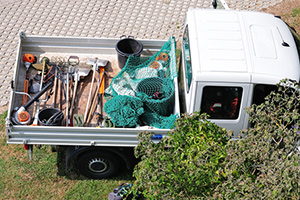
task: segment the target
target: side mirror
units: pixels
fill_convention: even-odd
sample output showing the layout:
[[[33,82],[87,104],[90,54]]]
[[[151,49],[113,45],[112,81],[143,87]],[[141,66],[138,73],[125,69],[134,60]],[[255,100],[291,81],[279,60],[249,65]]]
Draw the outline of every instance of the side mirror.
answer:
[[[217,7],[217,1],[216,0],[212,0],[212,4],[214,9],[218,8]]]

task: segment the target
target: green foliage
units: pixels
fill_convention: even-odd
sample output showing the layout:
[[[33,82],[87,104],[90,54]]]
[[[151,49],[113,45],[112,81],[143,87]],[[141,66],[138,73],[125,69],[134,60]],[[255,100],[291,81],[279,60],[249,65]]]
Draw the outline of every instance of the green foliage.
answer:
[[[168,133],[168,137],[163,138],[157,145],[152,141],[150,133],[139,133],[140,144],[135,149],[135,156],[141,157],[141,161],[136,167],[134,173],[136,180],[132,190],[140,190],[146,199],[171,199],[169,198],[186,199],[205,197],[210,196],[214,187],[222,182],[224,177],[220,172],[224,158],[226,157],[225,145],[228,139],[226,130],[206,120],[208,115],[197,112],[191,115],[184,115],[176,121],[174,130]]]
[[[291,16],[294,17],[299,17],[300,13],[300,7],[298,8],[297,8],[292,9],[292,11]]]
[[[206,115],[197,113],[190,116],[186,115],[177,120],[175,130],[169,133],[167,137],[157,144],[153,143],[151,139],[151,133],[140,133],[140,143],[135,150],[135,155],[141,157],[141,161],[136,167],[134,173],[136,181],[133,189],[142,191],[146,199],[260,199],[298,199],[300,191],[299,149],[300,125],[299,121],[300,117],[300,87],[286,80],[278,83],[278,89],[267,96],[264,103],[260,105],[254,105],[247,109],[252,127],[242,131],[244,138],[240,140],[232,140],[228,142],[226,131],[207,121]]]
[[[296,84],[286,81],[282,81],[279,86],[277,91],[272,92],[266,99],[265,103],[251,106],[248,110],[250,117],[250,121],[254,124],[252,128],[244,131],[245,136],[243,140],[235,141],[230,141],[227,146],[227,151],[226,164],[223,171],[227,176],[227,180],[218,186],[214,194],[216,198],[235,199],[299,199],[300,189],[299,152],[297,148],[298,144],[300,127],[299,124],[300,115],[299,111],[300,105],[300,99],[299,88]]]

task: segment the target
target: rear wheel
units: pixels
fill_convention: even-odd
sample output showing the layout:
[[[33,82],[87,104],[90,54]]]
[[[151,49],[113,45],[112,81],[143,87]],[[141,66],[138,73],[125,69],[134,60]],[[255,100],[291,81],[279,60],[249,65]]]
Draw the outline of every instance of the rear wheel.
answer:
[[[93,152],[87,152],[80,155],[77,162],[78,170],[79,168],[80,173],[89,178],[96,179],[98,179],[110,177],[116,174],[119,168],[119,164],[118,160],[115,155],[109,152],[91,151]]]

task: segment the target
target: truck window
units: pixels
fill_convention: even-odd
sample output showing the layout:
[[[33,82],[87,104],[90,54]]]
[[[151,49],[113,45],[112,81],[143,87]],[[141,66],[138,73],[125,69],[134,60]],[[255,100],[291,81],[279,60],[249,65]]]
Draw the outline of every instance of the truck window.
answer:
[[[243,91],[242,87],[231,87],[211,86],[207,86],[203,88],[203,92],[201,104],[201,112],[209,114],[211,120],[212,119],[237,119],[239,115],[241,101],[242,99],[242,91]]]
[[[265,97],[271,93],[273,91],[275,91],[279,88],[275,85],[268,85],[262,84],[258,84],[254,87],[252,103],[253,104],[259,105],[265,102]],[[255,123],[251,123],[253,122],[249,123],[249,127],[254,127],[255,125]]]
[[[261,103],[265,102],[265,97],[271,93],[271,91],[273,91],[277,90],[277,86],[275,85],[271,85],[257,84],[257,86],[256,84],[254,88],[253,99],[252,104],[260,105]]]
[[[184,32],[182,44],[183,46],[183,59],[182,65],[184,62],[186,78],[187,82],[187,92],[189,92],[190,84],[191,86],[192,76],[192,72],[191,61],[190,50],[189,37],[188,30],[188,26],[186,26],[186,28]]]

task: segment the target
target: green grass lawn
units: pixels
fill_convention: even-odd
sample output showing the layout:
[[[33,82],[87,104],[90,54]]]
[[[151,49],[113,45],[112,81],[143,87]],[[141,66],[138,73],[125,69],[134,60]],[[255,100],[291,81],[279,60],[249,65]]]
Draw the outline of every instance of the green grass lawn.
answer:
[[[24,150],[23,145],[14,145],[6,143],[5,124],[5,120],[6,112],[0,116],[0,175],[0,199],[107,199],[110,192],[119,185],[123,183],[133,183],[134,179],[131,177],[131,173],[125,170],[117,178],[98,180],[90,180],[71,171],[65,172],[64,158],[62,152],[52,153],[50,146],[42,146],[41,149],[34,148],[33,156],[33,160],[29,160],[28,152]]]

